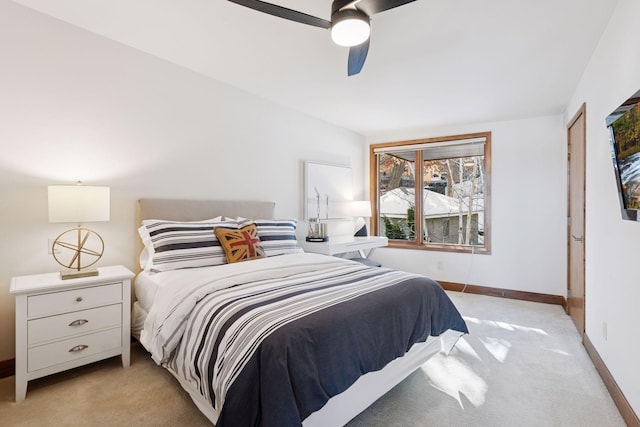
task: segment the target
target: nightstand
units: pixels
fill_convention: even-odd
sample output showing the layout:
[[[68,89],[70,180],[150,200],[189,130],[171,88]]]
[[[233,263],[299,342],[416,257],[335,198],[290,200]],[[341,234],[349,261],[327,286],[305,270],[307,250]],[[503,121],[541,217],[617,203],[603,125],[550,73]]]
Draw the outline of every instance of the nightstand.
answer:
[[[16,297],[15,313],[16,317],[16,349],[15,364],[16,378],[15,401],[19,402],[25,399],[28,381],[121,354],[123,368],[130,365],[130,306],[131,278],[135,275],[124,266],[98,267],[99,276],[62,280],[59,273],[15,277],[11,280],[10,293]]]

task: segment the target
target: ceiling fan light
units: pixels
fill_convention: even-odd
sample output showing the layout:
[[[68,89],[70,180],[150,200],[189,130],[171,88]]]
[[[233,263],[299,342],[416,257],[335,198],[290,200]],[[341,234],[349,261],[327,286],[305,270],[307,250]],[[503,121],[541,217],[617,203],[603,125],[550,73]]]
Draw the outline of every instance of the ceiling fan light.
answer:
[[[352,47],[361,44],[369,38],[370,32],[369,17],[363,12],[353,9],[345,9],[337,12],[332,16],[331,35],[333,41],[340,46]]]

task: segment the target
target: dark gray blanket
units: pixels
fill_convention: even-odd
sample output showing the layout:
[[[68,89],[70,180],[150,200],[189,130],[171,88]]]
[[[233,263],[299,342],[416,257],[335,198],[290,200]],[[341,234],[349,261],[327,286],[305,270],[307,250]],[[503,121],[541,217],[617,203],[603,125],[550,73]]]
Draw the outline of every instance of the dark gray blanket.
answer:
[[[425,341],[430,336],[437,336],[449,329],[467,333],[466,324],[453,304],[438,283],[425,277],[414,277],[394,285],[374,291],[310,314],[279,327],[262,342],[229,389],[216,427],[243,426],[267,426],[274,427],[299,426],[305,418],[322,407],[329,399],[345,390],[363,374],[381,369],[392,360],[405,354],[414,343]],[[371,274],[383,274],[387,270],[373,268]],[[212,367],[215,362],[214,357],[210,362]]]

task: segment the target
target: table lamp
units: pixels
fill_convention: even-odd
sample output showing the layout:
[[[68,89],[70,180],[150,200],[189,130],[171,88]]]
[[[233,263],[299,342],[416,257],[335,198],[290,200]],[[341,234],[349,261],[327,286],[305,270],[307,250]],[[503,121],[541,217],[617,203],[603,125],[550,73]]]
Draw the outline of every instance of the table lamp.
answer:
[[[355,218],[354,229],[354,236],[359,237],[364,237],[368,236],[368,233],[366,224],[365,217],[368,218],[372,216],[371,203],[368,201],[353,201],[351,205],[351,215]]]
[[[110,187],[94,186],[85,186],[79,183],[75,185],[56,185],[48,186],[48,207],[50,223],[74,223],[79,225],[75,228],[65,231],[54,240],[51,250],[54,259],[64,267],[75,270],[71,272],[61,272],[61,279],[67,279],[99,275],[97,270],[83,270],[94,264],[101,258],[104,248],[104,242],[99,234],[89,229],[81,227],[82,223],[91,222],[108,221],[110,217]]]

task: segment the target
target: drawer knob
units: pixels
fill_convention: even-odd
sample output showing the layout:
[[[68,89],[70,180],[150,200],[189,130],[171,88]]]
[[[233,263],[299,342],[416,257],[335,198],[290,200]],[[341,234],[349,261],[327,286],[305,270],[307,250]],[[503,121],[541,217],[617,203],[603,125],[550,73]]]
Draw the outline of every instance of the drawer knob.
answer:
[[[76,299],[76,302],[82,302],[83,300],[82,296],[78,296]]]
[[[69,327],[80,326],[85,324],[88,323],[88,320],[84,319],[79,319],[72,322],[68,325]]]
[[[89,347],[87,346],[89,345],[78,345],[73,347],[68,351],[71,352],[78,352],[83,350]]]

